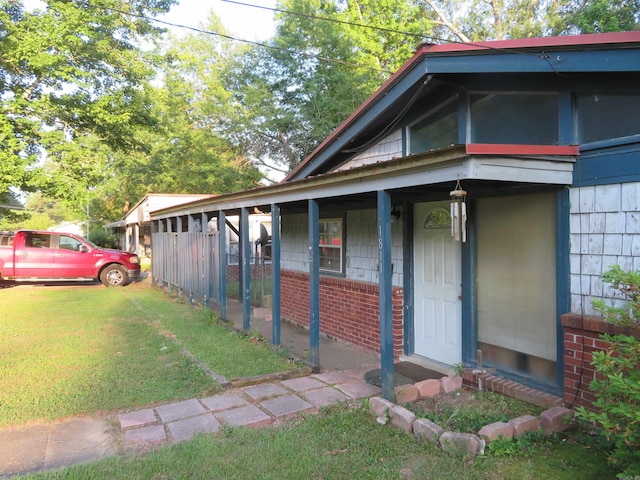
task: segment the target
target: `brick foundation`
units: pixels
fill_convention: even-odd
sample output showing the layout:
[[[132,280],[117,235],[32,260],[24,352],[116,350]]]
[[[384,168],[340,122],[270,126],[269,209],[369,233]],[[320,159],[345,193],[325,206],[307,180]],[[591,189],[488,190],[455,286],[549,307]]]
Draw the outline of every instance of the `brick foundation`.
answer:
[[[592,408],[595,397],[589,389],[589,384],[595,377],[595,370],[591,364],[594,351],[607,349],[610,344],[600,338],[601,334],[607,333],[613,335],[622,334],[631,335],[640,340],[640,328],[621,327],[605,321],[601,317],[571,313],[563,314],[561,318],[564,334],[564,401],[566,406],[574,407],[581,406]]]
[[[320,276],[320,332],[330,337],[373,353],[380,354],[379,291],[379,285],[340,278]],[[287,270],[282,270],[281,275],[281,310],[283,318],[293,323],[307,327],[309,326],[309,274]],[[394,287],[392,293],[393,343],[394,357],[397,358],[403,354],[403,290],[399,287]]]

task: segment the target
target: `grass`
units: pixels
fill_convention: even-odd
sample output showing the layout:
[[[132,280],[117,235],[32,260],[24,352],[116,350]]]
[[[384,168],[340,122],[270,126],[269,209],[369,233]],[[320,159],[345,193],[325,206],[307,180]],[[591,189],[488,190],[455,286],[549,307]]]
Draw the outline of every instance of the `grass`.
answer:
[[[212,394],[220,391],[219,385],[203,373],[183,351],[184,347],[213,370],[229,378],[281,371],[295,366],[269,348],[227,330],[210,314],[141,283],[122,288],[84,287],[63,288],[19,287],[0,290],[0,311],[9,312],[0,324],[0,427],[38,419],[52,419],[80,413],[127,408]],[[606,460],[606,450],[594,440],[576,430],[548,437],[528,437],[509,443],[490,444],[485,455],[469,459],[448,455],[430,443],[422,442],[401,431],[380,424],[367,412],[366,402],[352,403],[322,409],[321,413],[274,426],[252,429],[224,427],[217,435],[198,435],[192,440],[142,453],[130,453],[95,462],[25,477],[39,480],[68,479],[198,479],[221,478],[291,479],[314,478],[337,479],[510,479],[589,480],[616,477]],[[452,428],[456,419],[463,419],[460,429],[472,428],[473,423],[537,412],[532,407],[500,395],[485,393],[478,405],[461,396],[441,397],[432,404],[421,402],[405,405]]]
[[[213,478],[236,479],[304,479],[308,478],[329,479],[497,479],[572,479],[591,480],[614,477],[602,455],[595,454],[589,445],[581,444],[582,437],[572,434],[550,439],[536,447],[531,455],[498,458],[488,455],[471,460],[448,455],[429,443],[423,443],[405,433],[387,426],[380,426],[360,403],[333,407],[303,420],[278,426],[255,429],[224,429],[216,435],[200,435],[190,441],[153,451],[145,455],[131,455],[106,459],[99,462],[27,477],[40,480],[69,479],[209,479]]]
[[[22,286],[0,290],[0,311],[5,312],[0,328],[0,428],[39,419],[50,420],[67,416],[104,410],[123,409],[156,403],[205,396],[221,391],[220,385],[212,379],[183,352],[184,347],[212,370],[229,378],[279,372],[296,366],[266,346],[258,345],[216,323],[211,314],[174,300],[145,284],[133,284],[123,288],[112,288],[80,286],[57,288]]]
[[[527,404],[516,399],[492,392],[477,393],[464,390],[448,394],[442,394],[405,405],[419,418],[426,418],[440,425],[447,430],[457,432],[463,432],[476,433],[485,425],[499,421],[506,422],[513,418],[526,414],[539,415],[543,409]]]

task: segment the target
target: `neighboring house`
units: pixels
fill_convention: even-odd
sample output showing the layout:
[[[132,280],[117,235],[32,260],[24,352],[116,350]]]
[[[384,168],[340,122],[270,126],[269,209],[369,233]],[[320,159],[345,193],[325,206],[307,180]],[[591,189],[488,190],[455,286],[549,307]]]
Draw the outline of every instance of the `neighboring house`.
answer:
[[[191,202],[196,200],[212,198],[215,195],[205,194],[147,194],[125,214],[122,220],[105,225],[104,227],[115,229],[118,237],[119,248],[123,250],[135,253],[141,257],[149,257],[151,253],[151,212],[161,209]]]
[[[49,228],[46,230],[65,233],[71,233],[82,236],[85,236],[86,228],[86,222],[80,221],[67,221]]]
[[[231,213],[245,219],[253,208],[273,212],[274,342],[280,342],[275,328],[281,318],[310,328],[310,360],[317,363],[319,331],[352,345],[381,355],[384,396],[392,397],[393,360],[401,356],[416,356],[450,366],[462,362],[474,368],[480,351],[486,367],[496,368],[499,375],[558,394],[563,390],[566,363],[561,316],[569,312],[589,314],[593,297],[620,301],[601,281],[601,273],[616,262],[626,269],[640,268],[640,32],[558,37],[462,44],[424,45],[279,185],[215,197],[153,213],[154,235],[165,234],[178,217],[226,220]],[[452,211],[450,191],[466,190],[466,197]],[[466,223],[450,216],[466,207]],[[250,325],[245,301],[245,329]]]

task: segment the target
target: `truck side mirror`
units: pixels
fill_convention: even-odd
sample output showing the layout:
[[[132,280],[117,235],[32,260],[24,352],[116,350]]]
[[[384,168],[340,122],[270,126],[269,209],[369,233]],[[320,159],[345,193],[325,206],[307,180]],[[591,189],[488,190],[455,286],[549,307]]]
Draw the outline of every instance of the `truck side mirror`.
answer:
[[[87,253],[91,250],[85,245],[81,245],[79,249],[80,252],[85,253]]]

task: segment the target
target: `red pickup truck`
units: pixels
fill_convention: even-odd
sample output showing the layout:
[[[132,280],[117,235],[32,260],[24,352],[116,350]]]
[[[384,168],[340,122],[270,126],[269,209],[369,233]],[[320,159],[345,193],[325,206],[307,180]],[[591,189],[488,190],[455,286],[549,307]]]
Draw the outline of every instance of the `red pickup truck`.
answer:
[[[19,231],[14,234],[8,233],[0,234],[0,279],[14,281],[65,281],[78,280],[82,281],[98,279],[106,286],[123,286],[129,278],[137,278],[140,274],[140,264],[136,254],[115,250],[100,248],[84,238],[74,234],[46,231]]]

